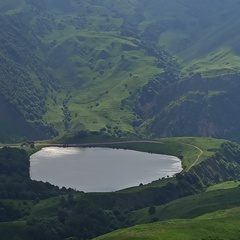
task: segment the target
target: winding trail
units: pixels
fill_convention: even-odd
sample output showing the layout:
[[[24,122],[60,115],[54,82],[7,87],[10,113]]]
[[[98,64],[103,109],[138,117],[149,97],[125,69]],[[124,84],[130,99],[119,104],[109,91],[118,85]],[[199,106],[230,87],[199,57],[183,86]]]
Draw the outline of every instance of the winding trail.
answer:
[[[202,155],[203,153],[202,149],[201,149],[198,147],[194,145],[190,144],[182,143],[184,144],[192,147],[198,150],[199,150],[200,153],[199,154],[196,159],[186,170],[187,173],[194,165],[196,165],[199,159]]]

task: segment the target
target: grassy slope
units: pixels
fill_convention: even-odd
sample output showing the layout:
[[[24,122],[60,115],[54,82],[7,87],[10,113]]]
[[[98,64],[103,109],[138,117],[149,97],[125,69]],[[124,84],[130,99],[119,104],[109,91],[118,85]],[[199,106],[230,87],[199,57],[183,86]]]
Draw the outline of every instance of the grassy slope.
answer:
[[[119,230],[109,234],[95,238],[98,239],[175,239],[223,239],[237,239],[239,232],[238,228],[240,215],[239,206],[240,205],[239,198],[240,191],[239,182],[226,182],[228,183],[219,184],[213,187],[204,193],[179,199],[171,202],[162,206],[157,207],[155,215],[149,215],[148,209],[144,209],[134,212],[131,217],[134,222],[138,224],[142,223],[151,222],[154,217],[164,221],[162,222],[134,226],[125,230]],[[229,189],[229,185],[231,185],[232,189]],[[179,219],[177,220],[167,220],[169,219]],[[188,220],[183,218],[191,218]]]
[[[209,187],[206,191],[214,191],[224,189],[229,189],[239,187],[240,185],[239,181],[227,181],[229,182],[225,182],[218,184],[214,185]]]
[[[47,122],[51,122],[60,132],[64,131],[62,104],[64,100],[71,96],[67,103],[69,113],[71,117],[69,124],[71,131],[87,128],[93,130],[99,130],[108,124],[114,127],[118,127],[125,132],[133,132],[132,121],[137,120],[130,107],[122,108],[121,101],[131,95],[131,93],[145,85],[154,75],[159,74],[162,70],[155,67],[154,58],[145,55],[143,51],[130,41],[134,39],[119,36],[119,29],[123,21],[122,16],[115,18],[112,8],[123,14],[132,17],[136,8],[142,11],[144,17],[139,23],[139,31],[143,32],[151,24],[159,21],[170,25],[159,36],[159,45],[165,45],[167,49],[178,54],[184,60],[184,64],[189,71],[203,72],[208,76],[238,71],[238,60],[234,46],[237,41],[230,37],[238,25],[237,18],[233,26],[230,24],[235,15],[234,8],[229,9],[234,13],[227,23],[221,16],[225,14],[226,2],[218,10],[214,4],[209,6],[201,3],[197,3],[198,13],[195,5],[190,1],[174,1],[170,3],[154,1],[143,6],[143,2],[131,1],[125,4],[117,1],[113,4],[106,0],[106,6],[95,4],[87,16],[84,11],[89,7],[89,3],[81,3],[81,7],[72,2],[77,10],[64,13],[60,7],[55,9],[50,5],[49,13],[55,13],[55,19],[53,25],[64,23],[64,28],[60,30],[53,29],[39,37],[44,44],[55,44],[48,53],[48,60],[51,67],[63,86],[63,91],[56,96],[57,102],[49,96],[48,105],[48,111],[44,118]],[[79,18],[79,22],[83,23],[84,27],[77,28],[70,24],[72,20],[78,17],[83,14],[84,18]],[[170,22],[177,19],[184,27],[173,26]],[[123,45],[131,46],[132,50],[128,51],[121,49]],[[107,56],[103,58],[98,54],[105,50]],[[191,42],[186,46],[182,46],[186,40]],[[224,33],[221,29],[228,32],[223,40]],[[121,55],[124,55],[124,61],[121,61]],[[206,22],[202,20],[207,16]],[[126,7],[129,14],[126,14]],[[92,69],[88,68],[91,64]],[[35,24],[33,20],[32,27]]]
[[[239,181],[237,187],[229,189],[223,189],[216,191],[207,191],[203,193],[197,194],[199,195],[190,196],[178,199],[169,203],[156,207],[156,213],[152,216],[148,214],[148,209],[144,209],[133,212],[131,217],[133,221],[138,224],[143,223],[151,222],[153,217],[158,217],[158,219],[162,221],[166,220],[173,219],[195,218],[204,214],[214,212],[223,209],[230,209],[234,207],[238,207],[240,203],[239,198],[240,190],[239,185]]]
[[[43,46],[49,48],[46,53],[39,48],[35,53],[42,61],[49,65],[48,70],[52,72],[57,78],[62,89],[61,93],[50,90],[47,94],[47,112],[44,117],[44,121],[50,123],[58,130],[60,134],[66,131],[77,131],[85,128],[98,131],[108,124],[114,127],[120,128],[123,132],[133,132],[132,122],[137,118],[132,112],[131,107],[122,108],[121,101],[130,96],[132,92],[146,84],[148,80],[163,71],[155,66],[155,58],[149,56],[145,56],[145,51],[139,48],[132,42],[133,38],[119,36],[119,29],[123,22],[122,16],[118,16],[103,4],[71,1],[57,5],[52,1],[47,1],[39,6],[44,7],[42,11],[37,10],[29,25],[35,36],[42,42]],[[3,15],[15,15],[20,12],[28,15],[28,11],[32,12],[39,3],[33,3],[34,7],[27,5],[25,0],[20,1],[12,0],[5,3],[0,3],[0,13]],[[64,100],[67,106],[67,114],[71,117],[68,120],[67,127],[63,125],[67,118],[64,116],[63,105]],[[32,80],[35,84],[40,86],[36,76],[30,68],[28,70]],[[100,53],[104,51],[107,55],[105,56]],[[62,24],[63,28],[56,28]],[[131,49],[123,49],[124,46]],[[124,59],[120,57],[124,55]]]
[[[113,240],[122,239],[130,240],[134,239],[149,240],[163,239],[170,240],[183,240],[216,239],[223,239],[227,240],[234,239],[238,239],[239,235],[239,216],[235,217],[209,220],[173,220],[165,222],[161,222],[152,224],[140,225],[124,230],[119,230],[109,234],[94,239],[97,240],[105,240],[109,239]]]
[[[225,141],[220,139],[206,138],[182,137],[184,138],[169,138],[165,140],[168,144],[172,145],[172,143],[179,144],[182,146],[179,150],[183,156],[183,167],[187,169],[193,164],[195,165],[205,160],[214,154],[215,151],[219,148],[221,143]],[[199,157],[198,161],[195,160],[198,158],[198,155]],[[200,150],[202,150],[202,155],[200,151]]]
[[[103,4],[97,2],[91,3],[84,1],[75,1],[63,2],[57,5],[53,1],[45,1],[45,9],[37,13],[30,23],[35,35],[47,49],[45,53],[39,49],[34,53],[49,66],[49,71],[56,76],[62,89],[61,93],[48,91],[47,112],[44,116],[44,121],[51,123],[61,134],[65,131],[74,131],[86,128],[92,130],[99,130],[107,125],[120,128],[123,132],[135,132],[131,122],[139,119],[132,111],[131,102],[124,107],[121,102],[142,87],[152,78],[164,70],[156,67],[155,58],[148,56],[143,49],[139,49],[131,37],[123,37],[120,33],[123,22],[128,20],[141,35],[151,24],[159,24],[159,28],[163,27],[163,31],[156,36],[158,43],[175,54],[182,60],[185,67],[184,71],[191,71],[202,72],[206,76],[211,76],[239,71],[238,43],[239,38],[235,31],[239,27],[238,4],[236,0],[230,4],[225,0],[219,5],[218,1],[211,2],[175,1],[170,2],[153,0],[150,2],[132,0],[127,2],[105,0]],[[28,10],[25,1],[12,0],[5,3],[0,3],[0,12],[9,15]],[[66,121],[63,110],[63,101],[67,107],[67,114],[71,117]],[[39,84],[35,75],[29,70],[31,77],[35,85]],[[120,60],[123,54],[125,59]]]
[[[130,108],[122,108],[121,101],[130,96],[131,93],[145,85],[151,77],[163,71],[156,67],[154,62],[155,58],[146,56],[144,50],[139,49],[136,45],[132,43],[133,38],[121,37],[117,31],[122,23],[123,19],[111,17],[111,12],[103,7],[99,6],[94,8],[92,13],[84,18],[84,22],[89,27],[78,30],[63,19],[67,18],[72,19],[82,13],[80,8],[79,10],[65,15],[61,13],[55,20],[56,24],[64,22],[65,28],[59,31],[53,30],[40,38],[46,44],[52,43],[55,39],[55,46],[48,52],[48,60],[58,78],[63,86],[61,94],[57,96],[57,100],[55,103],[50,97],[48,103],[48,111],[44,118],[46,121],[51,122],[61,131],[63,130],[62,122],[63,118],[62,103],[70,94],[71,98],[67,103],[68,109],[71,116],[70,127],[72,131],[78,130],[84,128],[95,130],[99,130],[109,124],[113,127],[120,127],[124,132],[133,131],[131,122],[136,119]],[[107,27],[111,26],[113,30],[109,31],[99,30],[100,26]],[[122,50],[122,46],[128,46],[132,50]],[[110,23],[106,22],[106,14],[109,18]],[[122,55],[124,55],[124,60],[120,60]],[[106,56],[100,55],[104,51]],[[89,6],[85,2],[84,5]]]
[[[203,1],[199,2],[189,1],[172,1],[168,3],[159,1],[151,1],[152,4],[148,4],[145,13],[145,21],[140,25],[140,29],[144,29],[149,24],[155,21],[162,21],[169,22],[176,19],[181,25],[178,27],[170,24],[159,36],[159,44],[164,46],[173,53],[176,54],[183,63],[185,70],[189,71],[200,72],[209,77],[219,75],[236,72],[239,72],[239,52],[238,48],[239,37],[236,33],[236,30],[240,24],[238,14],[239,2],[235,0],[230,3],[227,1],[222,1],[220,5],[218,1],[211,2]]]
[[[182,163],[184,169],[188,169],[193,164],[195,165],[205,160],[214,154],[224,140],[220,139],[208,138],[182,137],[177,138],[164,138],[156,139],[156,143],[138,143],[130,144],[132,143],[117,145],[114,146],[121,148],[132,149],[146,152],[162,154],[177,156],[178,157],[183,156]],[[197,162],[196,160],[200,154],[200,156]],[[203,151],[201,155],[200,149]]]

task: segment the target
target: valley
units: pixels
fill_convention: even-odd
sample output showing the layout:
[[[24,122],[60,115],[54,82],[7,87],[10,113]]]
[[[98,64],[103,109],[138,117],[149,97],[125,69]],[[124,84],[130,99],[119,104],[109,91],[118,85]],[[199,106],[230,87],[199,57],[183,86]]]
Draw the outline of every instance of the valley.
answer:
[[[1,65],[0,73],[1,79],[1,97],[12,107],[5,106],[9,110],[5,112],[6,118],[11,115],[10,107],[17,113],[16,118],[25,122],[27,131],[8,136],[7,140],[3,133],[0,141],[13,142],[26,140],[47,139],[58,136],[71,135],[83,130],[101,132],[114,137],[147,137],[196,136],[224,138],[238,142],[238,120],[231,116],[239,116],[238,96],[239,60],[237,48],[238,37],[233,28],[238,25],[237,10],[238,0],[235,5],[225,2],[220,7],[217,1],[213,3],[202,2],[195,5],[190,1],[174,1],[170,4],[163,1],[152,0],[151,3],[133,0],[126,2],[106,0],[102,3],[95,1],[79,1],[69,0],[56,5],[55,0],[19,1],[13,1],[0,4],[0,20],[3,27],[0,35],[2,44],[0,49]],[[10,132],[13,127],[14,122],[8,121],[3,123]],[[27,134],[32,128],[36,134]],[[230,13],[232,17],[226,18],[224,16]]]
[[[239,16],[240,2],[236,0],[201,0],[87,0],[0,0],[0,235],[2,240],[73,240],[102,239],[144,239],[239,240],[240,129],[240,85]],[[159,177],[148,183],[139,182],[118,191],[100,192],[86,192],[65,186],[58,187],[46,182],[30,180],[30,156],[43,148],[43,147],[97,147],[129,150],[174,156],[181,160],[182,171],[171,176]],[[134,163],[131,171],[136,171],[137,167]],[[114,170],[107,170],[112,176]],[[95,179],[89,174],[89,181]]]

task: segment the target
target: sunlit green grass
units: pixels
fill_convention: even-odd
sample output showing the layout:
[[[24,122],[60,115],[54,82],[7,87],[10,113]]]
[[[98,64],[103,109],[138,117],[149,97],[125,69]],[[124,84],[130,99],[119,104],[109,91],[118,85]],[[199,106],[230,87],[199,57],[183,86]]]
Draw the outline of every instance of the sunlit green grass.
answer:
[[[176,152],[176,146],[173,145],[173,143],[180,145],[179,147],[179,151],[184,158],[183,159],[183,165],[187,170],[194,162],[194,165],[196,165],[212,156],[220,147],[221,143],[222,143],[226,140],[220,139],[208,138],[188,137],[183,137],[181,138],[171,138],[163,139],[163,142],[166,143],[170,144],[175,150]],[[198,158],[199,155],[199,158],[197,162],[196,159]],[[200,150],[202,150],[202,154],[201,152]],[[174,154],[177,156],[179,155]]]
[[[226,189],[235,188],[240,186],[240,181],[229,181],[225,182],[211,186],[205,191],[213,191],[217,190]]]
[[[239,66],[240,60],[239,56],[235,55],[233,51],[229,48],[223,48],[212,52],[207,55],[203,58],[197,58],[188,63],[185,68],[188,72],[192,71],[201,73],[203,77],[208,77],[208,78],[217,76],[221,75],[232,74],[239,72]],[[188,66],[191,65],[191,67]]]
[[[226,218],[239,217],[240,215],[240,207],[232,207],[234,208],[227,209],[223,209],[209,213],[204,214],[196,218],[197,219],[209,219],[222,218]]]
[[[222,189],[204,192],[199,194],[178,199],[161,206],[156,206],[156,213],[150,215],[147,208],[132,212],[130,216],[132,223],[139,224],[134,227],[115,231],[104,236],[101,236],[95,239],[176,239],[230,239],[238,239],[239,233],[238,226],[240,222],[240,202],[239,198],[240,194],[240,187],[230,188],[225,187],[230,183],[224,183],[220,185],[216,185],[216,189],[222,185]],[[160,222],[142,225],[144,223],[151,222],[159,220],[162,222]]]
[[[239,235],[239,224],[240,222],[239,217],[233,217],[231,218],[222,219],[192,220],[173,220],[165,222],[161,222],[143,225],[140,225],[125,229],[115,231],[106,235],[95,238],[98,240],[105,240],[109,239],[114,240],[122,239],[129,240],[139,239],[144,240],[154,240],[158,239],[171,240],[185,240],[222,239],[227,240],[238,239]]]
[[[130,218],[135,224],[139,224],[151,222],[153,218],[155,218],[162,221],[171,219],[182,218],[195,218],[201,216],[206,213],[206,217],[210,217],[212,213],[216,212],[213,216],[218,215],[217,212],[219,212],[230,211],[230,209],[240,206],[240,202],[239,198],[240,194],[240,187],[236,187],[231,189],[226,188],[226,189],[208,191],[195,195],[185,197],[181,198],[160,206],[156,206],[156,212],[154,215],[150,215],[147,208],[142,209],[135,211],[131,212]],[[228,185],[226,182],[220,185],[216,185],[216,188],[221,186]],[[231,212],[229,212],[229,216]]]
[[[221,145],[225,140],[219,139],[209,138],[187,137],[178,137],[174,138],[166,138],[152,139],[152,141],[156,143],[146,142],[140,143],[138,142],[134,143],[118,144],[114,144],[114,147],[129,149],[152,153],[163,154],[175,156],[181,158],[182,162],[183,170],[187,170],[190,166],[196,165],[212,156],[219,150]],[[121,140],[124,141],[124,139]]]
[[[69,83],[66,86],[67,91],[62,91],[62,94],[58,94],[57,104],[49,98],[48,106],[48,110],[45,116],[46,121],[52,122],[60,131],[63,127],[62,120],[63,120],[62,103],[67,95],[67,92],[70,91],[72,96],[68,103],[70,113],[72,117],[71,123],[72,130],[79,129],[79,122],[86,128],[92,130],[99,130],[109,124],[114,127],[116,126],[127,132],[132,132],[133,128],[131,124],[136,118],[132,111],[131,107],[122,107],[122,100],[127,98],[137,89],[142,87],[154,76],[163,71],[155,66],[155,57],[146,56],[143,50],[122,51],[120,46],[125,45],[136,47],[131,41],[131,38],[118,37],[115,32],[102,33],[87,31],[76,32],[67,29],[63,36],[53,34],[52,40],[59,36],[57,45],[60,45],[62,51],[67,53],[59,58],[64,58],[64,62],[69,65],[72,70],[81,78],[81,75],[85,76],[83,82],[76,88],[72,88]],[[74,54],[69,54],[75,50],[70,48],[65,49],[65,41],[69,40],[74,44],[82,44],[74,37],[80,37],[85,38],[86,47],[95,49],[84,58]],[[103,50],[109,53],[109,58],[105,60],[95,58]],[[94,69],[90,70],[88,66],[90,58],[94,59]],[[58,75],[66,74],[70,70],[59,69]],[[81,69],[74,67],[76,61],[82,65]],[[54,47],[49,54],[54,54]],[[114,42],[114,48],[110,47],[112,42]],[[124,56],[124,60],[121,60],[121,56]],[[98,73],[102,70],[103,74]],[[64,56],[68,56],[65,60]],[[58,58],[57,56],[52,59]],[[62,84],[65,85],[64,81]]]

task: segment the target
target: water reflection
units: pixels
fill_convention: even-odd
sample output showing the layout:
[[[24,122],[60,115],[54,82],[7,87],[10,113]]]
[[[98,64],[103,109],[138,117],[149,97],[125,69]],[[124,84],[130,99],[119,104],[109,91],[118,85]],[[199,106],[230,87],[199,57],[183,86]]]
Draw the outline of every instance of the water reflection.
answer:
[[[79,190],[86,192],[96,192],[113,191],[129,187],[138,185],[141,183],[145,184],[168,175],[171,176],[182,170],[180,161],[177,157],[163,155],[144,153],[136,151],[118,149],[100,148],[69,148],[47,147],[31,156],[30,167],[30,175],[32,179],[51,183],[60,187],[64,186]]]

